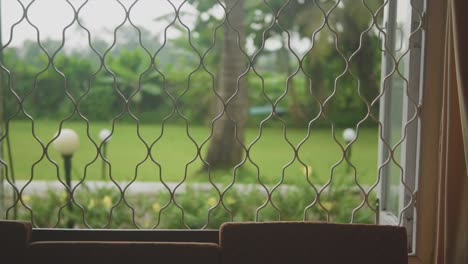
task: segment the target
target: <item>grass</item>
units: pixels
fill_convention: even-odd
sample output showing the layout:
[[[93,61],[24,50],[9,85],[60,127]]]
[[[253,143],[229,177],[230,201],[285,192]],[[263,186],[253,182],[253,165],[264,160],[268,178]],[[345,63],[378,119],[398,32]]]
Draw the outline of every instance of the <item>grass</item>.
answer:
[[[91,122],[88,137],[86,122],[64,122],[63,127],[74,129],[80,136],[80,148],[73,158],[73,166],[72,179],[77,180],[108,180],[113,179],[120,182],[128,182],[134,179],[138,181],[152,181],[179,182],[183,181],[208,182],[210,177],[214,183],[226,184],[233,180],[233,170],[212,172],[211,176],[206,172],[200,170],[202,163],[194,143],[188,138],[185,125],[174,123],[165,124],[162,136],[151,149],[151,154],[159,166],[149,158],[146,143],[149,147],[161,134],[161,125],[141,124],[138,132],[135,123],[119,122],[115,124],[113,136],[108,146],[107,158],[111,165],[103,179],[101,171],[102,161],[92,140],[99,144],[98,132],[104,128],[112,128],[111,123],[99,122]],[[294,150],[285,139],[281,125],[273,125],[263,129],[261,138],[251,147],[250,158],[259,168],[259,174],[251,160],[240,166],[236,174],[236,182],[253,183],[260,181],[266,184],[275,184],[282,181],[289,184],[307,184],[306,168],[294,156]],[[31,121],[16,121],[9,123],[15,175],[16,179],[53,181],[63,177],[62,159],[49,143],[59,127],[59,122],[47,120],[36,120],[34,126],[34,132],[47,150],[47,156],[43,154],[41,144],[33,137]],[[301,160],[308,166],[309,180],[315,184],[323,184],[331,177],[355,177],[344,160],[340,163],[343,153],[338,143],[334,140],[330,129],[322,129],[312,129],[310,138],[300,147],[298,154]],[[351,160],[357,170],[356,176],[360,184],[371,184],[375,182],[377,162],[377,130],[373,128],[364,128],[359,131],[358,140],[353,144]],[[210,135],[210,127],[190,125],[188,131],[199,146]],[[287,129],[286,135],[292,145],[297,146],[307,135],[306,129]],[[250,145],[259,134],[259,128],[248,128],[246,135],[246,145]],[[342,130],[336,130],[336,139],[344,146],[341,137]],[[206,153],[209,142],[201,148],[202,157]],[[332,174],[333,164],[337,164]],[[143,141],[138,137],[139,132]]]

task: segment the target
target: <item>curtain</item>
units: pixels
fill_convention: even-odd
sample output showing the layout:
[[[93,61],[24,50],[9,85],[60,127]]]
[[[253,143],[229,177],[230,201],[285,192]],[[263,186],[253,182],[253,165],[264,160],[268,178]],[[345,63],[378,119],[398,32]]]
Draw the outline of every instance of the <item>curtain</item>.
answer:
[[[439,211],[438,240],[438,255],[435,263],[442,264],[455,264],[468,263],[468,165],[468,130],[467,107],[468,101],[467,97],[468,77],[468,0],[449,0],[447,6],[447,25],[445,46],[444,83],[442,121],[440,144],[440,166]]]
[[[468,2],[465,0],[455,0],[452,4],[452,17],[454,46],[456,70],[457,88],[459,99],[459,103],[463,136],[465,159],[465,167],[468,163],[468,118],[467,113],[468,95],[467,91],[468,87],[468,23],[467,14],[468,10]],[[468,167],[466,167],[467,173],[468,171]]]

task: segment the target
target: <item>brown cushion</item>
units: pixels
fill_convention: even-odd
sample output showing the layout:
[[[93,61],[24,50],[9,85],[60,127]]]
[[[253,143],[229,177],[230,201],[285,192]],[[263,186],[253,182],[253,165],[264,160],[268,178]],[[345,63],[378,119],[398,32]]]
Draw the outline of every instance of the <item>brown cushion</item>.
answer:
[[[229,223],[222,225],[220,233],[220,246],[222,250],[222,264],[247,264],[252,263],[284,264],[288,263],[295,264],[307,263],[330,264],[356,263],[361,264],[407,264],[407,250],[406,233],[404,228],[391,226],[358,225],[300,222],[278,222],[274,223]]]
[[[174,264],[201,263],[212,264],[219,263],[219,252],[217,244],[205,243],[196,243],[142,242],[78,242],[67,241],[63,242],[37,242],[31,243],[28,254],[29,263],[68,264],[108,264],[131,263],[129,264],[160,263]]]
[[[23,263],[25,251],[27,247],[27,245],[31,238],[32,227],[31,223],[27,222],[15,221],[0,221],[0,249],[1,253],[0,262],[3,263]]]

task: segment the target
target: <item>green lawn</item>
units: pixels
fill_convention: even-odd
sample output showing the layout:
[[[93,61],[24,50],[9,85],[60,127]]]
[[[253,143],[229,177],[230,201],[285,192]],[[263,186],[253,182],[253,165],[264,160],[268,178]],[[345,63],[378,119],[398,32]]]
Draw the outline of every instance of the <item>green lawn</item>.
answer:
[[[105,179],[109,180],[111,175],[114,180],[121,182],[128,182],[133,179],[140,181],[160,181],[160,177],[166,182],[181,182],[185,176],[187,181],[208,182],[208,172],[200,171],[201,163],[194,144],[187,136],[185,125],[168,123],[164,128],[163,136],[151,149],[152,156],[160,165],[161,175],[157,164],[147,157],[147,149],[138,136],[135,124],[116,122],[112,139],[108,147],[108,159],[111,165],[110,176],[108,170]],[[250,158],[259,168],[259,179],[266,184],[276,184],[284,177],[284,183],[306,184],[305,169],[297,159],[293,161],[294,151],[284,138],[282,129],[280,125],[264,128],[260,140],[251,147]],[[48,156],[42,156],[42,147],[32,135],[31,123],[27,121],[15,121],[10,124],[10,131],[15,174],[17,179],[52,180],[62,177],[62,160],[50,144],[48,148]],[[331,167],[341,159],[342,152],[339,146],[334,140],[330,129],[312,129],[310,138],[303,144],[299,151],[299,156],[313,171],[309,178],[313,183],[322,184],[331,177]],[[101,170],[102,160],[97,154],[97,150],[90,139],[91,138],[99,144],[98,133],[103,128],[111,128],[111,123],[92,122],[87,137],[86,122],[65,122],[64,127],[75,129],[80,136],[81,144],[79,151],[73,156],[73,179],[102,180]],[[377,160],[377,129],[365,128],[359,131],[359,137],[353,146],[351,159],[357,170],[358,181],[362,184],[372,184],[375,180]],[[35,122],[34,131],[43,144],[47,145],[59,127],[59,122],[39,120]],[[249,160],[238,170],[237,181],[248,183],[257,182],[257,173],[254,165]],[[144,124],[139,127],[141,136],[149,146],[161,135],[161,126]],[[199,146],[209,135],[211,129],[207,126],[198,126],[190,125],[188,131]],[[307,136],[307,130],[288,129],[286,133],[288,140],[295,146]],[[232,180],[233,170],[212,172],[211,178],[216,183],[227,183]],[[347,164],[343,161],[333,172],[334,178],[353,177],[353,173],[347,170]],[[259,128],[249,128],[246,137],[246,145],[250,145],[259,133]],[[341,136],[342,130],[336,130],[336,138],[342,142]],[[283,174],[283,169],[291,160],[293,163],[285,169]],[[202,153],[206,152],[208,143],[202,149]],[[190,164],[185,174],[186,165],[193,160]],[[58,164],[58,170],[54,163]]]

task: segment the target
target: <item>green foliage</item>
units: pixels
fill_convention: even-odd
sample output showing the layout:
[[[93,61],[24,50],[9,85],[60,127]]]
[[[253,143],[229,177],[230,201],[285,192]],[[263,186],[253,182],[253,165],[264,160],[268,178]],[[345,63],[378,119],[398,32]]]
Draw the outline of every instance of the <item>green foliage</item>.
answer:
[[[22,48],[9,48],[4,51],[4,64],[11,72],[11,88],[22,99],[25,110],[35,118],[63,118],[73,113],[73,104],[66,92],[79,102],[79,109],[91,120],[109,121],[123,110],[125,100],[130,99],[130,109],[143,122],[152,122],[162,119],[172,112],[176,104],[183,115],[189,119],[191,124],[205,124],[215,116],[212,110],[216,98],[213,91],[219,91],[223,34],[223,26],[216,29],[225,19],[214,14],[213,9],[217,2],[191,0],[187,2],[201,14],[195,17],[189,45],[186,29],[177,22],[172,27],[181,33],[179,37],[168,40],[163,49],[155,53],[161,41],[149,31],[142,29],[142,41],[148,52],[140,45],[135,28],[124,26],[118,32],[122,42],[111,49],[104,58],[107,68],[101,68],[94,52],[60,51],[50,64],[43,50],[33,41],[26,41]],[[267,96],[274,102],[289,88],[288,92],[278,104],[288,112],[284,118],[289,126],[303,126],[316,117],[320,110],[323,116],[315,124],[321,126],[333,123],[339,127],[352,126],[364,118],[368,110],[366,104],[375,99],[379,91],[381,53],[376,29],[367,30],[372,19],[381,20],[382,12],[371,15],[378,10],[379,0],[366,5],[356,4],[349,0],[344,0],[334,9],[334,1],[295,1],[271,0],[267,4],[262,1],[245,1],[245,12],[246,37],[250,49],[257,50],[268,41],[280,42],[280,47],[275,50],[264,49],[255,57],[254,66],[263,79]],[[313,41],[313,49],[306,53],[301,64],[302,68],[288,85],[286,79],[299,67],[299,63],[288,47],[286,30],[303,40]],[[246,75],[251,106],[262,106],[270,104],[262,93],[262,80],[251,71]],[[19,104],[13,93],[6,91],[6,117],[18,112]],[[43,43],[49,52],[57,48],[59,43],[46,39]],[[323,12],[330,11],[328,24],[321,28],[324,21]],[[169,21],[174,17],[170,14],[155,19],[162,21]],[[252,117],[249,124],[256,126],[262,117]],[[271,25],[277,12],[279,25]],[[96,38],[95,43],[105,46],[105,41]],[[371,110],[378,116],[378,105]],[[313,34],[319,28],[321,34]],[[104,50],[98,49],[102,56]],[[80,99],[88,91],[87,95]]]
[[[29,195],[23,195],[18,207],[18,219],[32,221],[39,227],[65,227],[72,222],[75,228],[114,228],[118,229],[127,228],[191,229],[208,228],[217,229],[223,222],[234,221],[238,222],[249,221],[288,221],[298,221],[305,220],[340,222],[346,223],[351,221],[351,209],[357,207],[363,198],[358,192],[350,191],[348,185],[342,184],[332,189],[326,190],[324,194],[330,200],[313,203],[315,193],[310,186],[287,186],[288,189],[278,189],[273,193],[272,200],[267,202],[266,191],[253,185],[246,185],[234,187],[227,192],[221,202],[220,196],[213,191],[204,191],[191,187],[176,193],[174,200],[164,191],[150,194],[144,193],[125,194],[125,201],[120,197],[120,193],[112,188],[103,188],[91,190],[84,186],[85,191],[77,191],[74,195],[73,206],[65,191],[49,190],[41,194]],[[358,211],[354,220],[355,223],[373,223],[375,213],[368,207],[364,207]],[[370,204],[376,199],[372,194],[369,198]],[[27,210],[26,206],[32,210],[34,214]]]
[[[82,94],[86,87],[87,79],[92,70],[90,62],[86,58],[72,57],[62,54],[57,55],[54,61],[55,68],[42,57],[24,58],[17,56],[16,51],[10,50],[5,55],[6,66],[11,70],[10,79],[10,87],[23,101],[23,106],[24,110],[35,118],[58,118],[70,115],[73,111],[73,104],[70,97],[75,98],[75,102]],[[17,111],[19,106],[17,99],[13,97],[11,90],[6,95],[6,112],[8,117]],[[35,53],[31,51],[25,54]]]
[[[87,94],[85,94],[79,104],[79,108],[80,112],[84,114],[88,119],[93,120],[105,120],[109,118],[114,110],[114,100],[113,100],[115,92],[112,88],[112,86],[96,85],[97,86],[92,86]]]

